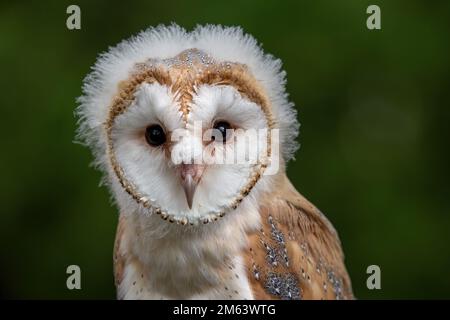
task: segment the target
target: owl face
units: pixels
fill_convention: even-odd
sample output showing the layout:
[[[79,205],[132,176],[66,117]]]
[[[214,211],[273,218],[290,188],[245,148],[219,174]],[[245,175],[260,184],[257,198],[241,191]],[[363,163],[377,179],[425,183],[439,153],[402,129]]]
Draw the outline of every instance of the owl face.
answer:
[[[289,149],[286,139],[297,131],[295,116],[283,90],[284,79],[276,60],[253,51],[260,49],[237,29],[198,30],[189,35],[177,27],[152,29],[131,42],[125,42],[97,64],[94,73],[87,78],[79,112],[81,116],[80,133],[94,149],[98,163],[105,172],[119,205],[137,211],[160,215],[162,219],[185,225],[204,223],[216,220],[236,208],[267,180],[265,173],[275,174]],[[165,47],[164,54],[145,54],[148,48],[135,47],[142,44],[157,46],[158,41]],[[221,44],[229,44],[221,51],[216,51],[218,36]],[[255,69],[255,64],[261,64],[262,70]],[[285,128],[290,125],[295,126],[290,131]],[[231,55],[237,52],[241,58]]]
[[[123,83],[121,91],[111,110],[107,128],[108,142],[108,152],[114,173],[127,192],[141,204],[166,219],[183,224],[215,220],[239,205],[259,180],[268,164],[272,149],[269,144],[271,140],[271,113],[267,106],[267,97],[244,66],[229,62],[218,63],[209,55],[196,49],[189,49],[170,59],[153,59],[137,65],[130,78]]]

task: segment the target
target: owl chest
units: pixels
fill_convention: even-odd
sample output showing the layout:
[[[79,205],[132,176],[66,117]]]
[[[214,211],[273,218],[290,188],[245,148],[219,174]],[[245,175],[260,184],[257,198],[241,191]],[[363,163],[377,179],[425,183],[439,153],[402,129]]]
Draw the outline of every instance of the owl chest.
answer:
[[[232,262],[219,272],[198,261],[196,266],[191,269],[180,270],[176,273],[170,274],[175,271],[168,268],[157,271],[149,272],[141,265],[135,261],[129,264],[125,268],[125,277],[118,289],[119,297],[125,299],[150,300],[182,299],[253,299],[253,295],[251,291],[246,272],[241,257],[236,257]]]

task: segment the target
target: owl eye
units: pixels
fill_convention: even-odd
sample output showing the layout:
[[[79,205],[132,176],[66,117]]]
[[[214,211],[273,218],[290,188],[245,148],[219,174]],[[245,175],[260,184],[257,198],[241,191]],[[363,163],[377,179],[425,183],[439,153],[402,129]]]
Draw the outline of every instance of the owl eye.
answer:
[[[220,137],[216,137],[215,133],[214,135],[213,133],[212,140],[223,142],[226,142],[229,138],[231,135],[229,129],[231,129],[231,125],[226,121],[219,121],[214,124],[213,128],[217,130],[221,135]]]
[[[164,131],[162,127],[159,125],[151,125],[146,128],[145,137],[148,144],[152,146],[159,146],[163,144],[166,140],[166,136]]]

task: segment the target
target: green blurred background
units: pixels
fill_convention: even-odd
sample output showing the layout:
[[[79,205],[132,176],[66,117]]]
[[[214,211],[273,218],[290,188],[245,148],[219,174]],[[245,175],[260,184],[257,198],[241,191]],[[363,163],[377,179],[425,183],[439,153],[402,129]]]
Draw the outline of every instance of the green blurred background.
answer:
[[[81,94],[81,82],[100,52],[146,27],[175,22],[188,29],[203,23],[239,25],[262,42],[265,50],[282,59],[288,75],[288,90],[299,111],[301,148],[289,168],[289,175],[298,189],[327,215],[339,232],[346,255],[346,262],[357,298],[450,298],[450,244],[449,166],[450,76],[449,45],[450,1],[242,1],[148,1],[109,1],[1,2],[0,9],[1,112],[1,142],[0,285],[0,298],[115,298],[112,274],[112,250],[117,214],[106,189],[98,187],[101,174],[88,166],[92,158],[88,149],[73,143],[76,126],[74,115],[75,98]],[[366,8],[370,3],[381,6],[382,31],[371,31],[366,28]],[[366,267],[372,264],[380,265],[382,273],[382,289],[371,291],[366,288]],[[82,271],[82,290],[66,290],[66,266],[78,264]],[[66,9],[69,4],[78,4],[81,8],[82,29],[71,31],[66,28]]]

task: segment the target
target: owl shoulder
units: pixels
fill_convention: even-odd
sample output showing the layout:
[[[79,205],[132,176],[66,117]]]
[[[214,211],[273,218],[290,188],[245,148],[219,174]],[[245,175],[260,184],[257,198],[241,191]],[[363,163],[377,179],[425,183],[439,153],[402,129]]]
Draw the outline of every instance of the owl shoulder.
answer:
[[[251,287],[256,299],[353,299],[350,280],[344,264],[344,257],[338,235],[332,225],[322,213],[293,187],[289,180],[285,177],[272,195],[264,197],[265,201],[260,204],[261,228],[248,234],[249,245],[244,254]]]

